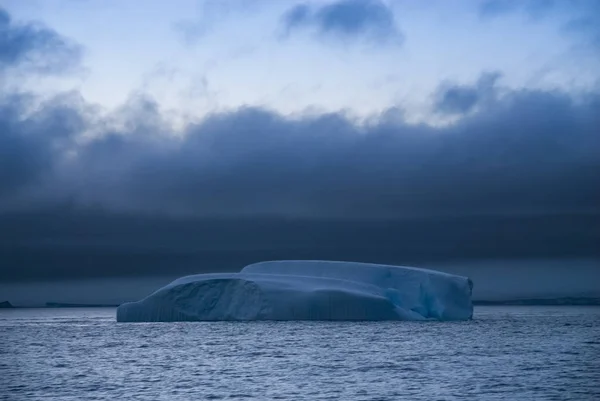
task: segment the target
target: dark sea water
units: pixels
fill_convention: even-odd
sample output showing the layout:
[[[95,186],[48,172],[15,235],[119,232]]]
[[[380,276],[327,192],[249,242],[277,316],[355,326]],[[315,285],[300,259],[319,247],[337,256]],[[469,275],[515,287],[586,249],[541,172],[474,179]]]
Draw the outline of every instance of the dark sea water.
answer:
[[[474,321],[449,323],[429,322],[367,322],[355,323],[313,322],[115,323],[115,309],[21,309],[0,311],[0,400],[199,400],[207,399],[306,400],[600,400],[600,307],[517,307],[477,307]]]

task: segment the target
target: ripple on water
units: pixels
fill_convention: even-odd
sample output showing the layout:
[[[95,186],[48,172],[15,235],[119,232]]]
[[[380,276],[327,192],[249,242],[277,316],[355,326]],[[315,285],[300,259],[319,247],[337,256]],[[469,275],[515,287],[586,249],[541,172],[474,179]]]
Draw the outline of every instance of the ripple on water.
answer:
[[[245,322],[146,324],[115,324],[113,309],[59,311],[55,317],[49,310],[0,313],[1,362],[0,399],[19,400],[45,399],[62,400],[84,399],[107,400],[123,399],[142,400],[237,399],[323,400],[328,399],[361,400],[389,399],[428,400],[432,399],[515,400],[600,400],[600,340],[600,308],[566,307],[477,307],[475,321],[458,323],[384,322]]]

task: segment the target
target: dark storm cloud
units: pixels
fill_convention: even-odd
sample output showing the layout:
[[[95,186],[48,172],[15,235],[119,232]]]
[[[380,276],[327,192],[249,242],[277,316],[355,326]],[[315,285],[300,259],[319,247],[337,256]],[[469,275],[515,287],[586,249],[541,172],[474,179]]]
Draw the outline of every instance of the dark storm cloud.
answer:
[[[10,157],[3,159],[2,176],[8,177],[0,195],[0,205],[28,208],[27,197],[10,204],[15,187],[22,194],[46,184],[48,198],[67,200],[83,207],[99,207],[123,212],[138,211],[201,216],[254,216],[261,215],[354,218],[377,218],[485,213],[574,212],[599,208],[600,135],[599,96],[595,94],[576,99],[559,92],[527,91],[494,92],[492,76],[484,75],[473,88],[447,88],[436,108],[457,113],[471,110],[477,102],[477,112],[466,115],[455,124],[442,127],[405,124],[394,110],[360,124],[339,113],[291,118],[259,108],[246,108],[212,115],[198,123],[188,125],[180,137],[171,130],[152,101],[138,101],[106,121],[87,114],[85,106],[74,102],[49,103],[27,118],[15,117],[15,111],[2,113],[0,141],[12,147]],[[64,139],[93,124],[97,137],[77,146]],[[48,172],[43,183],[32,181],[36,171]],[[457,90],[470,95],[448,96]]]
[[[571,214],[528,216],[482,216],[435,218],[393,219],[374,221],[248,218],[244,219],[175,219],[151,215],[115,214],[92,211],[84,213],[66,209],[55,209],[41,213],[0,215],[0,281],[54,279],[65,278],[157,275],[178,276],[185,274],[222,271],[237,271],[247,264],[264,260],[307,259],[342,260],[411,265],[422,265],[427,263],[492,259],[556,259],[600,258],[597,245],[600,240],[600,215]]]
[[[0,7],[0,70],[9,67],[29,68],[35,71],[45,73],[61,73],[76,66],[80,61],[82,49],[77,45],[53,30],[38,23],[14,21],[4,9]]]
[[[493,100],[477,114],[446,128],[408,125],[381,118],[363,125],[357,124],[338,114],[292,119],[268,111],[250,108],[211,116],[201,123],[189,126],[181,143],[166,139],[162,134],[148,135],[153,127],[133,126],[133,132],[112,133],[84,147],[69,172],[76,179],[84,171],[83,182],[95,184],[76,189],[75,197],[121,209],[161,210],[185,214],[214,215],[289,215],[315,217],[363,218],[483,212],[518,213],[532,211],[575,211],[598,207],[599,119],[595,108],[599,103],[597,95],[578,103],[563,94],[524,91],[507,94],[505,98]],[[136,122],[157,121],[159,117],[146,116]]]
[[[234,269],[252,261],[283,258],[347,259],[391,263],[409,263],[444,258],[598,256],[600,188],[600,96],[596,93],[574,98],[561,92],[503,89],[485,74],[472,88],[462,88],[476,93],[473,100],[445,99],[451,110],[471,110],[454,124],[440,127],[406,124],[395,109],[361,123],[339,113],[291,117],[254,107],[213,114],[177,134],[163,118],[154,101],[139,98],[109,117],[101,116],[74,94],[39,103],[34,97],[4,97],[0,105],[0,210],[0,277],[9,279],[155,273]]]
[[[52,173],[56,165],[64,154],[65,147],[76,134],[80,134],[83,130],[86,117],[82,109],[78,107],[81,103],[77,95],[69,94],[55,97],[44,103],[32,113],[31,108],[35,98],[26,94],[14,94],[0,98],[0,202],[18,193],[24,188],[43,184],[42,176],[46,173],[53,180]]]
[[[290,34],[299,29],[314,28],[321,35],[349,39],[366,38],[376,42],[402,41],[402,35],[396,25],[393,11],[380,0],[342,0],[333,3],[316,6],[305,4],[299,4],[288,11],[283,18],[283,22],[286,32]]]

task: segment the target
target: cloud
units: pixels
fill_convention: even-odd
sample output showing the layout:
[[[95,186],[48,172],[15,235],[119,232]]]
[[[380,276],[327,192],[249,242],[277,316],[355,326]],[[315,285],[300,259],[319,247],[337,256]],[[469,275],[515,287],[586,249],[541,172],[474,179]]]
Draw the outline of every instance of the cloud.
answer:
[[[393,11],[380,0],[342,0],[336,2],[318,6],[303,4],[296,5],[283,16],[283,25],[288,35],[298,30],[311,29],[321,36],[332,37],[345,40],[367,39],[376,43],[401,43],[403,36],[397,26]]]
[[[103,116],[73,93],[42,102],[33,95],[3,95],[0,104],[0,194],[0,257],[3,261],[0,277],[14,279],[197,271],[199,266],[210,266],[209,270],[230,269],[261,259],[288,258],[349,259],[393,263],[415,263],[431,259],[505,257],[599,257],[600,153],[600,94],[592,93],[575,97],[560,92],[535,90],[508,90],[497,85],[495,75],[485,74],[473,85],[462,89],[475,92],[474,100],[443,100],[444,107],[463,116],[450,126],[411,125],[403,121],[401,111],[391,109],[360,123],[340,113],[290,117],[260,108],[245,108],[212,114],[201,121],[188,124],[181,132],[173,130],[154,101],[138,97],[110,116]]]
[[[63,147],[74,135],[81,132],[85,123],[84,116],[73,100],[77,97],[73,94],[53,97],[41,107],[31,112],[34,96],[25,94],[13,94],[0,99],[0,199],[4,196],[18,191],[23,187],[40,184],[42,173],[51,171],[60,158]]]
[[[462,114],[470,112],[480,103],[491,99],[495,96],[496,92],[495,84],[501,75],[498,73],[486,73],[481,76],[475,84],[471,86],[467,85],[457,85],[447,84],[443,85],[438,89],[437,96],[434,107],[437,112],[448,114]]]
[[[567,258],[570,266],[576,258],[597,258],[591,269],[597,268],[600,255],[597,244],[600,239],[600,215],[481,216],[434,219],[414,219],[375,221],[274,219],[169,219],[155,215],[138,216],[97,212],[78,213],[63,209],[54,209],[43,213],[0,215],[0,261],[0,282],[6,283],[15,280],[56,280],[64,278],[130,276],[177,276],[206,272],[237,271],[247,264],[264,260],[309,259],[344,260],[411,265],[455,262],[457,266],[476,265],[475,270],[483,267],[482,259],[504,259],[495,262],[502,266],[509,259],[521,258],[530,259],[521,263],[528,266],[533,258]],[[547,269],[548,260],[540,262]]]
[[[486,73],[470,84],[443,83],[433,95],[433,112],[456,118],[452,125],[436,126],[408,124],[399,109],[391,108],[362,122],[341,113],[288,116],[256,106],[214,113],[179,130],[172,127],[156,102],[139,96],[109,115],[97,111],[74,92],[43,100],[29,93],[0,93],[0,228],[0,280],[198,271],[232,269],[257,260],[289,258],[347,259],[386,263],[408,263],[434,259],[538,257],[600,257],[597,244],[600,240],[600,137],[600,93],[571,95],[558,91],[503,89],[497,73]],[[379,2],[344,1],[320,6],[300,5],[288,12],[284,21],[290,33],[303,29],[345,40],[365,39],[379,42],[401,38],[390,10]],[[0,68],[31,68],[45,72],[64,72],[80,58],[78,47],[49,28],[34,24],[14,23],[5,11],[0,13]],[[571,29],[578,31],[589,25],[579,20]]]
[[[53,30],[38,23],[29,22],[25,23],[15,22],[7,12],[0,7],[0,70],[12,67],[24,68],[46,74],[55,74],[67,72],[79,64],[82,53],[81,47]]]
[[[39,191],[41,184],[33,179],[32,166],[40,166],[35,171],[54,171],[47,179],[48,199],[64,199],[84,207],[99,207],[114,211],[203,216],[286,216],[295,217],[382,218],[483,213],[577,212],[599,208],[600,139],[597,134],[600,121],[596,112],[600,99],[596,94],[578,100],[558,92],[530,91],[507,91],[483,101],[493,89],[496,75],[484,75],[473,88],[446,88],[436,106],[440,112],[469,113],[453,125],[438,127],[406,124],[394,109],[364,123],[357,123],[339,113],[292,118],[259,108],[248,108],[213,114],[200,122],[189,124],[180,136],[164,121],[157,105],[149,100],[137,100],[111,118],[89,117],[85,105],[52,101],[25,119],[13,110],[3,112],[1,141],[14,149],[3,163],[2,176],[13,177],[0,195],[0,205],[27,208],[26,189]],[[82,144],[63,140],[77,135],[77,131],[93,125],[99,136]],[[12,192],[19,187],[19,198]]]

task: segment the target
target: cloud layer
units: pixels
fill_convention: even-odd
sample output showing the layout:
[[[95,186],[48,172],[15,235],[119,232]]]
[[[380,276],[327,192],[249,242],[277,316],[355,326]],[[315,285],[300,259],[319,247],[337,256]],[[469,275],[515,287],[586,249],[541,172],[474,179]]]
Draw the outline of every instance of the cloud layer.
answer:
[[[228,269],[262,259],[289,258],[351,259],[387,263],[407,263],[424,259],[506,257],[598,257],[600,205],[600,91],[572,94],[559,91],[504,88],[498,73],[484,73],[471,84],[443,83],[434,91],[430,114],[451,124],[409,124],[401,109],[393,106],[360,122],[344,112],[286,115],[260,107],[246,107],[211,113],[176,130],[153,98],[135,97],[117,111],[105,113],[85,101],[77,91],[43,98],[31,92],[0,93],[0,236],[0,278],[14,279],[67,276],[158,273],[177,269],[190,270],[202,262],[213,269]],[[0,58],[4,68],[34,66],[38,71],[63,72],[79,62],[79,51],[54,31],[34,24],[15,24],[6,13],[0,13]],[[321,34],[376,39],[397,35],[388,9],[378,2],[343,1],[319,7],[299,6],[286,16],[289,29],[312,27]]]
[[[447,215],[483,213],[575,212],[599,208],[600,134],[599,97],[596,93],[577,99],[559,92],[495,90],[486,74],[472,87],[446,86],[437,107],[440,111],[467,112],[477,104],[477,112],[466,115],[455,124],[439,127],[406,124],[398,111],[393,109],[360,124],[339,113],[311,116],[289,117],[259,108],[246,108],[215,114],[176,133],[164,120],[155,103],[146,99],[134,101],[120,113],[104,118],[93,114],[79,98],[66,96],[44,103],[33,113],[27,114],[26,99],[5,98],[0,104],[2,156],[0,204],[5,210],[33,207],[34,202],[67,202],[83,207],[97,207],[120,211],[139,211],[198,216],[247,216],[262,215],[355,218],[384,218],[423,215]],[[94,137],[83,142],[80,134],[94,128]]]

